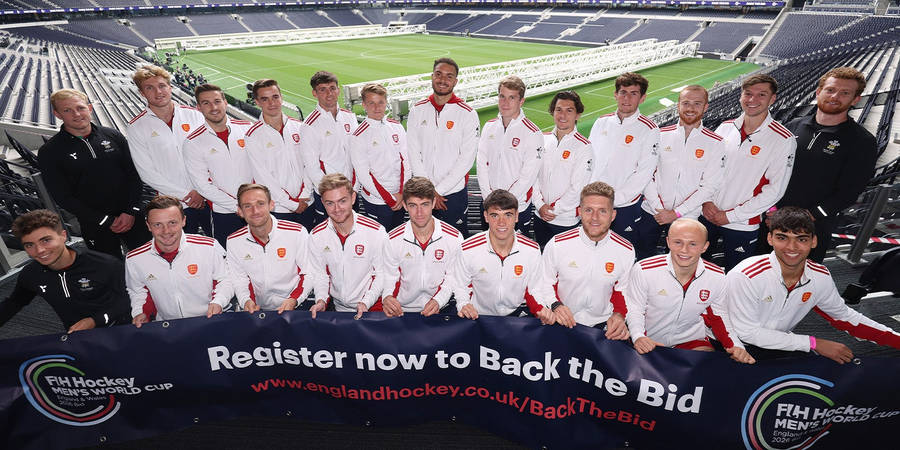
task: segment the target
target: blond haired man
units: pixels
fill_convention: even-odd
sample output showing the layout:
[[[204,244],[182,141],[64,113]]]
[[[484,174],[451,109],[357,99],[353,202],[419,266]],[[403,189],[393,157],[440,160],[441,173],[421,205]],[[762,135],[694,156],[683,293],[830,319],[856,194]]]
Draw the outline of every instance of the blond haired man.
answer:
[[[140,94],[147,102],[147,108],[129,121],[126,133],[131,147],[134,164],[142,180],[160,193],[180,199],[185,207],[186,229],[189,233],[197,233],[201,227],[207,234],[211,234],[210,214],[204,199],[192,185],[183,158],[182,146],[187,137],[204,123],[204,116],[193,107],[177,104],[172,98],[171,75],[165,69],[151,65],[144,65],[137,69],[132,79]]]
[[[64,89],[52,93],[51,98],[54,115],[63,122],[60,131],[41,147],[38,153],[38,162],[48,189],[56,202],[77,217],[86,243],[92,249],[122,258],[122,240],[129,249],[139,246],[150,237],[145,227],[135,226],[135,219],[140,213],[141,183],[131,159],[129,145],[124,136],[116,130],[90,123],[92,108],[85,94],[77,90]]]

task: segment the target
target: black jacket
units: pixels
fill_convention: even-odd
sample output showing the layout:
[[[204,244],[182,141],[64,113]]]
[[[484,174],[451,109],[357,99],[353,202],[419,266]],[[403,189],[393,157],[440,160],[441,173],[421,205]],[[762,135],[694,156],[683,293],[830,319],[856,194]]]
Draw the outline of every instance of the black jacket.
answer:
[[[73,135],[62,129],[39,149],[38,158],[44,181],[54,200],[65,209],[77,216],[83,227],[90,225],[107,229],[119,214],[126,213],[139,217],[142,183],[132,161],[128,145],[124,136],[116,130],[91,124],[91,134],[86,139]]]
[[[850,118],[837,126],[823,127],[815,122],[815,114],[794,119],[787,124],[787,128],[797,136],[797,147],[793,171],[786,192],[777,205],[782,206],[796,206],[809,209],[817,219],[834,217],[837,213],[853,204],[874,174],[874,169],[877,158],[876,142],[871,133]]]
[[[130,322],[130,302],[125,289],[123,262],[106,254],[80,248],[73,248],[76,252],[76,258],[70,267],[62,271],[55,271],[32,260],[19,273],[13,293],[0,306],[0,325],[5,323],[38,295],[45,299],[55,311],[66,329],[83,319],[89,317],[93,318],[97,328],[101,327]]]

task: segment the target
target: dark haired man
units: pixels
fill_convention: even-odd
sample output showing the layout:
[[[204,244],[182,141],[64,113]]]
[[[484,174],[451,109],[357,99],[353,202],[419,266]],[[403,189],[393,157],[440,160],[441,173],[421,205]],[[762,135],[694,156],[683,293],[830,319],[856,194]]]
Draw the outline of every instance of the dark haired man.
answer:
[[[725,121],[716,128],[715,133],[723,138],[725,149],[723,177],[724,181],[711,198],[703,203],[700,221],[708,228],[710,245],[705,256],[709,259],[718,240],[722,238],[725,256],[724,267],[729,271],[743,259],[755,253],[761,216],[781,198],[788,184],[796,146],[796,140],[793,134],[771,116],[768,109],[774,103],[777,93],[777,83],[770,75],[752,75],[743,82],[739,103],[743,113],[735,119]]]
[[[132,322],[138,327],[150,320],[146,312],[145,302],[152,301],[156,307],[156,320],[167,320],[207,315],[207,317],[221,313],[231,300],[233,290],[225,260],[225,250],[215,239],[200,235],[183,233],[185,215],[178,199],[168,196],[157,196],[146,205],[146,224],[153,236],[152,240],[128,253],[126,257],[126,283],[131,303]]]
[[[55,311],[68,333],[97,327],[110,326],[128,322],[128,300],[125,292],[124,269],[121,261],[106,254],[81,248],[66,247],[67,234],[58,215],[47,210],[34,210],[20,216],[13,222],[12,231],[21,241],[24,249],[32,259],[19,273],[13,293],[0,304],[0,325],[5,323],[38,295],[45,299]]]
[[[616,218],[610,228],[630,242],[639,241],[637,222],[641,220],[641,195],[650,181],[657,164],[657,148],[659,141],[659,129],[655,123],[639,112],[639,105],[645,101],[649,83],[642,75],[629,72],[616,77],[614,97],[617,107],[616,111],[600,117],[593,124],[589,137],[593,147],[594,155],[592,162],[592,181],[601,181],[611,186],[615,191],[615,201]]]
[[[525,303],[530,311],[545,324],[552,324],[555,319],[550,309],[538,304],[528,290],[528,286],[537,275],[540,263],[540,251],[537,243],[515,232],[515,226],[518,219],[518,201],[512,193],[498,188],[490,193],[483,201],[483,213],[489,229],[466,240],[462,243],[462,251],[452,270],[458,316],[476,320],[480,315],[517,316],[525,314],[521,305]]]
[[[188,136],[183,145],[184,160],[190,180],[196,190],[212,204],[212,235],[224,248],[228,236],[245,224],[237,214],[237,203],[236,196],[239,185],[252,182],[252,175],[247,156],[245,136],[251,122],[232,119],[227,116],[227,102],[221,89],[217,85],[203,84],[194,88],[198,108],[205,118],[205,123]]]
[[[259,184],[244,184],[237,190],[238,213],[248,224],[228,237],[227,247],[227,261],[239,307],[252,314],[260,310],[276,310],[279,314],[296,308],[306,297],[312,285],[308,260],[309,233],[298,223],[276,218],[272,213],[275,203],[267,187]]]
[[[479,119],[476,111],[453,93],[460,67],[451,58],[438,58],[433,65],[432,80],[433,94],[411,106],[407,121],[408,145],[412,175],[426,177],[434,183],[438,195],[435,200],[434,215],[462,232],[465,237],[469,235],[466,216],[468,205],[468,174],[474,162],[478,145]]]
[[[788,352],[807,352],[812,351],[842,364],[850,361],[853,357],[851,350],[843,344],[809,335],[795,334],[790,331],[812,310],[830,322],[835,328],[845,331],[858,338],[900,349],[900,334],[848,307],[839,294],[828,269],[807,259],[812,249],[817,246],[814,220],[808,210],[795,207],[784,207],[772,214],[767,241],[775,250],[770,254],[747,258],[730,271],[726,277],[728,312],[734,327],[734,332],[757,360],[790,355]]]
[[[549,111],[554,120],[555,126],[551,132],[544,133],[544,150],[541,160],[541,167],[535,184],[532,200],[535,208],[534,229],[536,241],[543,247],[555,235],[576,227],[579,221],[578,210],[581,189],[590,182],[593,151],[589,140],[577,131],[577,122],[584,110],[584,106],[576,91],[563,91],[557,93],[550,102]]]
[[[340,173],[350,178],[355,187],[357,182],[354,176],[349,155],[349,138],[359,125],[355,113],[338,107],[338,100],[340,89],[337,77],[332,72],[318,71],[310,79],[312,94],[318,101],[315,110],[308,115],[301,130],[300,154],[304,164],[304,172],[313,189],[313,202],[311,206],[315,212],[313,222],[315,226],[325,219],[325,211],[322,205],[320,193],[315,190],[324,175],[331,173]]]
[[[409,216],[409,221],[389,232],[389,240],[384,249],[384,266],[385,276],[383,302],[383,311],[390,317],[402,316],[404,312],[419,312],[426,316],[434,314],[446,306],[452,293],[452,286],[448,274],[460,251],[462,240],[460,232],[451,226],[431,216],[436,195],[432,182],[422,177],[413,177],[406,182],[402,191],[402,203]]]
[[[255,183],[267,186],[275,203],[273,214],[276,218],[300,223],[308,229],[312,228],[315,213],[309,208],[312,197],[312,184],[305,176],[303,162],[301,156],[301,135],[303,122],[284,114],[282,110],[283,103],[280,88],[275,80],[261,79],[253,83],[252,94],[262,111],[260,120],[250,127],[245,136],[247,152]]]

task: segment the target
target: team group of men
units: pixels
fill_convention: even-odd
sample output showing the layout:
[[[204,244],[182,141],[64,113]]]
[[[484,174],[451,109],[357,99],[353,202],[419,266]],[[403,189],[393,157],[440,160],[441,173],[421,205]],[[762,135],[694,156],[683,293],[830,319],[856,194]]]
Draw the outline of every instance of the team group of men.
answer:
[[[196,87],[197,110],[173,102],[169,73],[156,66],[140,67],[133,78],[149,107],[130,122],[126,135],[90,123],[91,108],[85,94],[66,89],[50,97],[63,128],[39,151],[39,161],[56,202],[78,217],[87,246],[98,252],[68,248],[60,217],[40,209],[17,218],[13,230],[34,260],[21,271],[14,294],[0,305],[1,325],[38,294],[48,300],[70,332],[100,326],[221,314],[235,298],[244,311],[296,309],[312,293],[311,311],[382,312],[387,315],[450,313],[452,296],[459,317],[532,314],[545,324],[599,326],[609,339],[630,340],[642,354],[659,345],[710,351],[719,346],[741,363],[785,351],[814,351],[842,363],[853,357],[844,344],[790,332],[813,307],[836,326],[860,337],[900,349],[900,334],[844,306],[826,267],[808,259],[814,249],[826,247],[833,216],[855,199],[874,169],[873,137],[846,115],[866,85],[861,73],[849,68],[832,69],[819,80],[817,113],[783,126],[768,114],[777,94],[777,81],[764,74],[745,79],[740,101],[743,114],[712,131],[701,125],[709,97],[703,86],[685,86],[678,96],[679,123],[661,129],[638,110],[647,95],[648,81],[639,74],[625,73],[615,80],[616,111],[594,121],[589,140],[576,131],[584,106],[575,91],[557,92],[549,106],[556,127],[545,134],[524,115],[525,83],[513,75],[499,81],[498,116],[480,127],[476,112],[453,93],[459,68],[451,58],[440,58],[433,65],[432,95],[411,106],[406,127],[387,116],[387,91],[377,83],[364,86],[361,92],[366,120],[338,107],[338,79],[328,72],[317,72],[310,81],[317,108],[303,122],[283,114],[279,84],[269,78],[254,82],[252,92],[262,114],[256,123],[230,119],[222,89],[208,84]],[[468,171],[476,163],[485,231],[471,234],[466,222]],[[701,258],[722,237],[726,269]],[[142,180],[160,193],[141,209]],[[759,235],[774,251],[754,257]],[[670,253],[655,255],[663,232]],[[122,243],[132,250],[120,262]]]

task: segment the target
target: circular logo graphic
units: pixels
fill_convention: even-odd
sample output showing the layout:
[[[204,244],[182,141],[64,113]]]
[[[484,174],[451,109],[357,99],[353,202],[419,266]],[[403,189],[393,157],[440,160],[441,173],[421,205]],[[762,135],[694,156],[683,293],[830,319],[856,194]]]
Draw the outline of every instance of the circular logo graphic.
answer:
[[[109,419],[121,408],[114,394],[108,394],[106,389],[101,388],[101,384],[90,378],[81,370],[70,364],[75,359],[68,355],[59,354],[57,355],[45,355],[27,360],[19,367],[19,379],[26,397],[35,409],[50,419],[63,424],[75,426],[89,426],[101,423]]]

